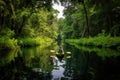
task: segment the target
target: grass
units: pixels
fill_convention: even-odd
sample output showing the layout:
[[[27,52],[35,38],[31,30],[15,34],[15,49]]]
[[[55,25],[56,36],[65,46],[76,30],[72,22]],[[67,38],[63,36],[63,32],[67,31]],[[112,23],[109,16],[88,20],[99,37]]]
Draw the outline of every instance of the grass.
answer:
[[[65,42],[78,44],[79,45],[91,46],[104,47],[119,47],[120,45],[120,37],[116,37],[104,36],[98,36],[96,37],[88,38],[74,39],[66,39]]]

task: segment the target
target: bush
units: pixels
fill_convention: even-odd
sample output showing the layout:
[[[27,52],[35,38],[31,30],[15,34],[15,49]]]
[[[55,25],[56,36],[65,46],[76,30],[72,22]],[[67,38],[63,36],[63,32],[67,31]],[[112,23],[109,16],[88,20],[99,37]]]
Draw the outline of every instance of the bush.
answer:
[[[34,29],[30,28],[29,25],[25,25],[27,26],[23,27],[22,34],[21,32],[22,37],[31,37],[35,36],[35,32]]]
[[[104,47],[116,47],[120,46],[120,37],[110,37],[109,35],[107,36],[99,36],[91,38],[87,38],[75,39],[69,39],[65,40],[66,42],[71,43],[82,45],[95,46],[101,47],[99,46]]]
[[[0,37],[5,37],[12,38],[14,35],[14,31],[10,30],[9,28],[5,28],[5,29],[0,30]]]
[[[49,45],[52,41],[53,40],[47,37],[35,37],[33,38],[18,38],[18,44],[23,47],[29,47],[38,46],[44,44],[48,45],[48,43]]]
[[[17,46],[18,48],[17,41],[15,38],[11,38],[14,36],[14,31],[13,31],[8,28],[5,28],[1,30],[0,33],[0,49],[16,49]]]
[[[0,49],[16,49],[18,47],[17,42],[17,40],[13,38],[13,39],[8,38],[4,37],[3,37],[1,38],[0,39]]]

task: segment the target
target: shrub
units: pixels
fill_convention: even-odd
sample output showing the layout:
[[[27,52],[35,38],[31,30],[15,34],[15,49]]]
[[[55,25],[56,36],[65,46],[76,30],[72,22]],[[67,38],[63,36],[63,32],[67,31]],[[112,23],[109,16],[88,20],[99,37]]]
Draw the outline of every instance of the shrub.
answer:
[[[17,41],[15,38],[11,38],[14,36],[14,31],[13,31],[8,28],[5,28],[1,30],[0,33],[0,49],[15,49],[17,46],[18,48]]]
[[[48,45],[48,43],[49,45],[52,41],[53,40],[47,37],[36,37],[32,38],[18,38],[18,44],[22,46],[23,47],[29,47],[38,46],[44,44]]]
[[[16,49],[18,47],[17,42],[17,40],[13,38],[14,39],[6,38],[8,37],[3,37],[1,38],[0,39],[0,49]]]
[[[5,37],[12,38],[14,35],[14,31],[10,30],[9,28],[4,28],[6,29],[2,29],[0,32],[0,37]]]

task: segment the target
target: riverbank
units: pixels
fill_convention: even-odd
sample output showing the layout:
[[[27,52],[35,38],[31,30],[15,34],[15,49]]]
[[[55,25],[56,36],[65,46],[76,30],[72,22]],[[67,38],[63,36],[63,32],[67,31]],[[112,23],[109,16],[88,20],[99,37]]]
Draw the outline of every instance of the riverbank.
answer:
[[[39,46],[43,44],[46,44],[47,45],[53,42],[53,39],[46,37],[37,37],[31,38],[27,37],[29,38],[18,38],[18,44],[23,47],[30,47]]]
[[[120,56],[119,51],[120,50],[116,50],[108,48],[104,48],[92,47],[94,46],[90,47],[86,46],[81,46],[73,43],[69,43],[69,45],[73,46],[82,51],[83,51],[87,52],[92,53],[96,52],[96,54],[104,59],[106,57],[119,56]]]
[[[77,45],[91,46],[102,47],[115,48],[120,48],[120,37],[116,37],[104,36],[99,36],[97,37],[86,38],[74,39],[66,39],[65,42],[70,43],[79,44]]]
[[[1,37],[0,40],[0,50],[5,49],[15,49],[19,47],[32,47],[39,46],[43,44],[45,45],[49,45],[54,41],[50,38],[46,37],[39,37],[29,38],[31,37],[25,38],[16,38],[18,39],[12,38],[12,39],[8,37]]]

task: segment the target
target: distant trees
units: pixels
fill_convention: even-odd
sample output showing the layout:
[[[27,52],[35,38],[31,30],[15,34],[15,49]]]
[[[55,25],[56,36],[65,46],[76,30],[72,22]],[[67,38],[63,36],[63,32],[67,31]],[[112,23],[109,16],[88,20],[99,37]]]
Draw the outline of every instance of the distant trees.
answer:
[[[103,30],[105,30],[108,35],[109,33],[113,36],[120,36],[120,19],[119,21],[120,15],[120,1],[118,0],[107,0],[109,1],[101,0],[94,0],[96,1],[90,0],[60,0],[60,1],[65,8],[64,13],[65,17],[66,18],[59,21],[58,20],[58,24],[56,23],[57,21],[56,16],[52,15],[56,13],[56,12],[52,7],[52,0],[0,0],[0,31],[4,30],[4,28],[8,28],[13,31],[14,31],[15,35],[15,37],[21,36],[23,37],[28,36],[30,37],[43,35],[44,36],[48,36],[52,38],[53,38],[57,35],[56,31],[57,29],[59,30],[58,33],[63,34],[64,34],[64,37],[69,38],[75,38],[86,37],[95,36],[101,32]],[[54,0],[55,3],[58,3],[58,0]],[[59,26],[59,28],[55,28],[58,26]],[[53,33],[54,35],[54,36],[52,35]]]
[[[13,31],[14,31],[15,35],[15,37],[27,37],[25,36],[29,37],[42,36],[40,35],[50,37],[52,38],[56,36],[53,35],[55,32],[53,28],[56,26],[53,27],[52,28],[54,19],[57,19],[53,15],[55,12],[53,8],[52,7],[52,0],[40,0],[42,1],[36,0],[0,0],[0,31],[4,30],[4,28],[8,28]]]
[[[21,47],[26,46],[28,47],[33,46],[40,45],[45,42],[46,44],[46,41],[50,41],[48,43],[52,42],[52,39],[55,39],[57,36],[57,29],[55,25],[56,21],[56,16],[53,15],[57,12],[52,8],[52,0],[0,0],[0,46],[1,44],[0,49],[9,48],[7,49],[12,49],[17,48],[18,45],[23,46]]]
[[[113,36],[120,36],[120,20],[119,22],[120,15],[120,11],[119,13],[120,7],[119,9],[120,5],[120,1],[118,0],[112,1],[114,0],[107,0],[109,1],[101,0],[94,0],[96,1],[90,0],[73,0],[75,1],[69,0],[61,0],[62,3],[65,7],[64,15],[67,17],[64,19],[64,23],[61,24],[64,24],[63,31],[66,38],[77,38],[84,37],[95,36],[100,33],[101,33],[102,30],[105,30],[106,34],[111,34]]]

